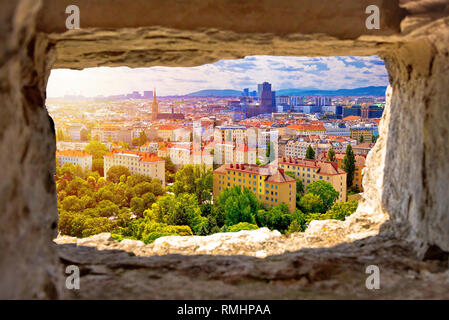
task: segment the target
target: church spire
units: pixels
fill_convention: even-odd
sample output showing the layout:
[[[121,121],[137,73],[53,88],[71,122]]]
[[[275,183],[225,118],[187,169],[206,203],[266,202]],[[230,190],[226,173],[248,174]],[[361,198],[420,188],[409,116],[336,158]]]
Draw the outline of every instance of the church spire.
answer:
[[[156,94],[156,89],[154,88],[153,94],[152,111],[152,119],[153,121],[157,120],[158,110],[158,104]]]

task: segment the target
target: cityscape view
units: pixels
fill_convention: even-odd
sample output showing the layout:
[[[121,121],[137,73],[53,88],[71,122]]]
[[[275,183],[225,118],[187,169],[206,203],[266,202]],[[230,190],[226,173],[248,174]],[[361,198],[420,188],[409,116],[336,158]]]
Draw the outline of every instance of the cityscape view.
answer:
[[[304,231],[312,220],[334,219],[343,220],[356,211],[363,188],[362,181],[366,158],[379,136],[378,126],[385,107],[385,95],[388,77],[382,60],[377,57],[348,57],[306,58],[255,56],[237,60],[223,60],[213,64],[190,68],[155,67],[142,69],[118,68],[93,68],[80,71],[68,70],[53,70],[48,83],[46,106],[55,124],[57,145],[55,174],[59,214],[58,230],[61,236],[86,237],[109,231],[115,240],[132,239],[150,243],[161,237],[171,235],[189,236],[257,229],[265,227],[285,234]]]

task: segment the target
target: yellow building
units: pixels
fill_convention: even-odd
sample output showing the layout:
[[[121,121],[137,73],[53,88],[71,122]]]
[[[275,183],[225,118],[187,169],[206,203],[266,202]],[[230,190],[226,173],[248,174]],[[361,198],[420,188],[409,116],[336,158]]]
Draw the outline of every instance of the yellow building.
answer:
[[[362,192],[363,192],[363,188],[362,183],[363,176],[362,171],[365,166],[365,156],[359,155],[355,155],[355,169],[354,173],[353,186],[355,186]],[[339,153],[335,155],[338,167],[338,168],[342,169],[343,163],[343,162],[345,155],[344,153]]]
[[[350,137],[355,140],[360,141],[360,137],[363,136],[363,140],[369,142],[371,142],[374,134],[374,129],[372,128],[361,128],[355,127],[357,128],[350,128]]]
[[[269,166],[260,166],[244,164],[225,164],[213,171],[213,195],[215,200],[225,188],[230,188],[237,186],[250,189],[260,201],[269,207],[275,206],[285,202],[292,213],[296,206],[296,180],[285,174],[283,170]]]
[[[284,172],[293,172],[297,178],[301,179],[304,186],[305,186],[316,181],[324,181],[330,183],[339,194],[337,202],[346,202],[346,172],[339,168],[336,163],[314,160],[286,158],[279,158],[278,164],[280,169],[286,170]]]
[[[104,156],[104,172],[106,177],[107,172],[111,166],[116,166],[118,165],[127,167],[131,174],[140,174],[159,179],[164,186],[165,184],[165,160],[154,154],[144,152],[123,150],[113,150],[113,151]]]

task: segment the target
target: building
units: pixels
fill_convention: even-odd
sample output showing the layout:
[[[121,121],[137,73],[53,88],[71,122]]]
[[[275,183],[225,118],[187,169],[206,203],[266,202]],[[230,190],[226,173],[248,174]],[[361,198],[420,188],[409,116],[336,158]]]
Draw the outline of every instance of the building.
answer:
[[[110,167],[119,165],[127,167],[132,174],[140,174],[159,179],[164,186],[165,184],[165,160],[164,160],[155,154],[137,151],[119,150],[114,150],[104,156],[104,169],[105,177]]]
[[[153,99],[153,91],[144,91],[143,98],[144,99],[149,100]]]
[[[82,132],[84,129],[86,132],[86,137],[87,135],[87,130],[85,126],[81,124],[75,124],[71,125],[68,131],[69,134],[72,140],[77,140],[77,141],[81,140]]]
[[[80,165],[83,169],[87,170],[91,170],[92,168],[92,155],[84,151],[80,150],[57,150],[56,153],[56,159],[60,166],[62,166],[66,163],[71,163],[75,165]]]
[[[172,109],[170,113],[159,113],[159,107],[156,94],[156,90],[154,89],[152,108],[151,120],[153,121],[160,120],[177,119],[181,120],[185,118],[183,113],[175,113],[174,111],[174,107],[172,107]]]
[[[354,127],[350,128],[350,138],[356,140],[356,141],[360,141],[360,137],[363,136],[363,141],[370,142],[371,142],[374,134],[374,128],[372,127]]]
[[[259,97],[259,101],[260,111],[262,114],[265,113],[271,113],[275,112],[276,102],[275,94],[272,90],[271,84],[267,82],[258,85]]]
[[[118,142],[122,141],[126,143],[132,143],[133,128],[125,128],[115,125],[106,125],[108,126],[97,127],[92,130],[92,138],[97,140],[103,143],[114,142]]]
[[[230,125],[226,126],[219,126],[215,127],[214,132],[214,141],[217,143],[233,142],[240,143],[244,143],[244,139],[246,134],[246,128],[245,126],[233,125]]]
[[[360,143],[352,147],[354,152],[354,154],[361,155],[367,155],[374,145],[374,143],[368,142],[362,142],[364,143]]]
[[[85,148],[89,143],[89,142],[68,141],[56,141],[56,146],[57,150],[84,150]]]
[[[157,131],[158,137],[162,139],[164,141],[175,141],[175,130],[179,128],[178,126],[168,125],[162,125],[158,127]]]
[[[285,172],[293,172],[297,178],[301,179],[304,186],[305,186],[316,181],[324,181],[330,183],[339,194],[337,202],[345,202],[347,193],[346,182],[347,173],[338,167],[337,163],[315,160],[287,158],[279,158],[279,168],[285,170]]]
[[[332,105],[332,99],[329,97],[322,96],[318,96],[314,98],[315,102],[315,105],[320,107],[324,106],[328,106]]]
[[[354,173],[353,186],[356,187],[362,192],[364,191],[363,188],[362,184],[363,176],[363,169],[365,166],[366,156],[360,155],[355,155],[355,169]],[[344,153],[338,153],[334,156],[336,156],[336,160],[339,168],[343,170],[343,162],[345,155]]]
[[[290,97],[287,95],[280,95],[276,97],[276,104],[279,105],[285,105],[289,106],[290,104]]]
[[[361,117],[361,105],[354,105],[352,106],[348,107],[343,107],[343,118],[345,118],[349,116],[357,116]]]
[[[377,105],[372,105],[368,106],[363,106],[361,110],[361,117],[364,119],[368,119],[381,118],[384,110],[383,108]]]
[[[260,201],[269,207],[273,207],[282,203],[286,203],[291,213],[294,211],[296,206],[296,180],[285,174],[283,170],[269,165],[265,166],[238,164],[225,164],[213,171],[213,196],[215,200],[224,189],[236,186],[248,189],[253,192]]]
[[[284,134],[289,135],[323,135],[326,133],[326,129],[322,123],[311,123],[309,124],[300,124],[294,125],[296,124],[288,125],[288,126],[284,128]]]

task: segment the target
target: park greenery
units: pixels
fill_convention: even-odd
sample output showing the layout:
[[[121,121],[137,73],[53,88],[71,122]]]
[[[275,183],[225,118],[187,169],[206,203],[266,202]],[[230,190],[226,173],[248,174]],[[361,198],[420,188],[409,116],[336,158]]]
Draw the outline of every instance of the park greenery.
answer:
[[[164,187],[159,180],[137,174],[131,174],[127,168],[122,166],[112,166],[106,174],[106,178],[102,177],[98,171],[85,171],[81,167],[68,163],[57,167],[55,177],[58,197],[59,220],[58,229],[61,234],[79,237],[86,237],[103,232],[111,232],[115,240],[134,239],[149,243],[162,236],[175,235],[185,236],[194,235],[208,235],[219,232],[236,232],[242,230],[251,230],[264,227],[284,233],[303,232],[311,220],[328,219],[336,219],[343,220],[357,209],[357,201],[337,203],[338,193],[330,184],[320,181],[309,184],[304,188],[300,180],[297,180],[297,205],[294,212],[290,212],[286,204],[281,204],[271,207],[265,207],[249,189],[237,187],[225,189],[212,203],[212,170],[196,165],[187,165],[176,171],[174,166],[168,165],[169,174],[173,175],[173,183]],[[106,151],[93,142],[86,148],[97,158]]]

